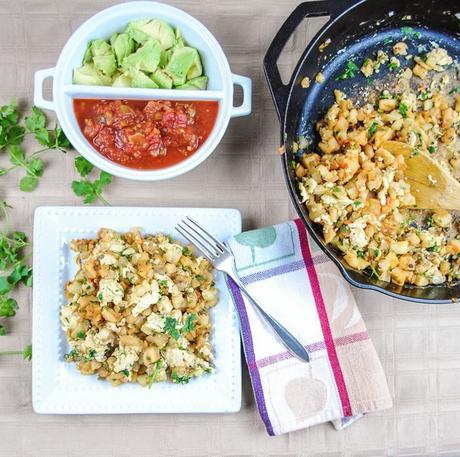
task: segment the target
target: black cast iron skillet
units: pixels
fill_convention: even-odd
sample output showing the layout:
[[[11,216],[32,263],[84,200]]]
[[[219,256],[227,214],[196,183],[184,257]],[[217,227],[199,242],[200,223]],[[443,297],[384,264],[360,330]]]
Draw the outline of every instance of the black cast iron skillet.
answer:
[[[290,195],[297,211],[314,240],[339,268],[346,280],[357,287],[375,290],[396,298],[425,303],[450,303],[460,297],[460,284],[417,287],[409,285],[400,286],[370,278],[363,273],[349,267],[342,259],[342,255],[331,246],[324,243],[321,227],[313,223],[298,196],[295,176],[291,164],[294,157],[291,144],[302,134],[315,138],[312,147],[316,147],[317,139],[315,125],[334,101],[333,90],[338,87],[351,98],[363,97],[368,86],[375,83],[373,78],[367,79],[361,74],[353,78],[342,81],[336,80],[351,58],[359,67],[365,58],[370,57],[380,49],[386,50],[391,55],[391,45],[405,37],[410,52],[417,53],[424,51],[418,46],[425,46],[426,50],[431,50],[433,41],[445,48],[454,59],[460,60],[460,14],[460,2],[456,0],[363,0],[359,1],[331,0],[301,3],[290,15],[277,33],[264,58],[264,70],[281,124],[281,142],[286,146],[286,152],[282,157],[284,172]],[[330,15],[330,19],[306,47],[287,85],[283,85],[277,65],[278,59],[285,45],[303,19]],[[303,89],[299,83],[306,75],[313,81],[309,89]],[[319,70],[323,73],[326,81],[321,84],[314,84],[314,77]],[[323,52],[319,52],[319,45],[330,37],[331,43]],[[379,74],[378,78],[385,78],[385,69]]]

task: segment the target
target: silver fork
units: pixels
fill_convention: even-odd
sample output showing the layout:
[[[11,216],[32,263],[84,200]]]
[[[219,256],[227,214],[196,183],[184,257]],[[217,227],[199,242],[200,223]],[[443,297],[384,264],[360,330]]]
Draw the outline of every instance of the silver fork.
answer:
[[[224,272],[237,284],[240,289],[246,296],[249,301],[272,329],[276,335],[291,353],[301,360],[309,363],[309,357],[308,353],[302,344],[282,325],[262,308],[252,296],[241,281],[238,276],[235,265],[234,257],[230,250],[222,243],[209,233],[194,220],[188,217],[176,226],[176,230],[185,238],[199,249],[203,254],[214,266],[218,270]]]

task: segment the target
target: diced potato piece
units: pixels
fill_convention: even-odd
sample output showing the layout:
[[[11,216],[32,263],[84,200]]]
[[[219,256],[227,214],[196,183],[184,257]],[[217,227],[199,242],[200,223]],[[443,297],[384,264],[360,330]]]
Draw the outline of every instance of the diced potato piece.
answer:
[[[447,210],[443,209],[438,209],[433,215],[433,220],[438,226],[443,227],[447,227],[451,225],[452,221],[452,217],[450,213]]]
[[[405,241],[401,241],[393,242],[390,247],[393,252],[399,255],[405,254],[407,253],[409,248],[409,244],[407,240],[403,240]]]
[[[391,276],[392,282],[393,282],[399,285],[404,285],[409,274],[409,272],[405,271],[400,268],[394,268],[391,272]]]

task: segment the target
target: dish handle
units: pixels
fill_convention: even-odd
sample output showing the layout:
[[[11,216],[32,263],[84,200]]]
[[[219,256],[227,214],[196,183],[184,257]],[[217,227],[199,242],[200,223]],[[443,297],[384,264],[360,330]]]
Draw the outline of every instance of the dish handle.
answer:
[[[277,33],[269,47],[266,53],[263,61],[264,71],[274,103],[279,118],[283,120],[285,112],[289,91],[290,84],[288,85],[283,84],[277,63],[282,51],[290,38],[302,21],[306,18],[325,16],[330,15],[330,6],[328,1],[311,1],[302,3],[290,14]]]
[[[241,105],[237,107],[232,107],[231,118],[245,116],[250,114],[252,109],[252,82],[250,78],[234,74],[232,74],[232,78],[233,84],[241,87],[243,92],[243,100]]]
[[[39,70],[35,72],[34,79],[34,103],[37,107],[51,111],[55,111],[54,102],[50,100],[46,100],[43,95],[43,85],[44,81],[48,78],[54,78],[55,68],[49,68],[47,69]]]

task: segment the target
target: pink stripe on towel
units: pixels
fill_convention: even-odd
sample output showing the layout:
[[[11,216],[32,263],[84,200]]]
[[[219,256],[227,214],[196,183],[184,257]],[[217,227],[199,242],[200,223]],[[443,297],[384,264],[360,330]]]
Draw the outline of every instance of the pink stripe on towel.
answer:
[[[314,267],[305,227],[300,219],[295,219],[295,223],[298,231],[300,244],[303,258],[306,266],[319,317],[328,355],[341,401],[343,413],[344,416],[350,416],[353,414],[344,378],[334,343],[325,306],[322,295],[318,278]]]

